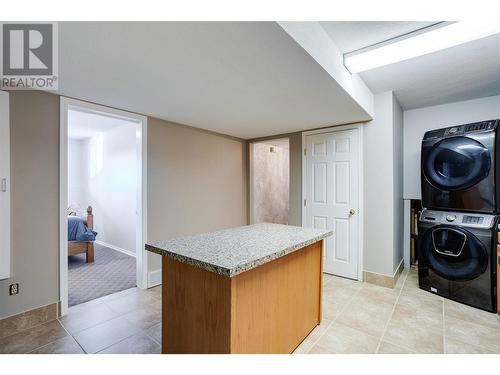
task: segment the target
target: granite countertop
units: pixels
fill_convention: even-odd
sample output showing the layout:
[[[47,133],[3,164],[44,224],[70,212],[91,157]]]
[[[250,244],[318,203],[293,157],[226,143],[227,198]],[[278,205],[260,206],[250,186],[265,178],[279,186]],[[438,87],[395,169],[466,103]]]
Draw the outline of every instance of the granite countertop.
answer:
[[[332,235],[332,231],[277,224],[262,223],[191,236],[181,237],[169,240],[151,241],[146,245],[146,250],[223,275],[231,277],[279,258],[318,241]]]

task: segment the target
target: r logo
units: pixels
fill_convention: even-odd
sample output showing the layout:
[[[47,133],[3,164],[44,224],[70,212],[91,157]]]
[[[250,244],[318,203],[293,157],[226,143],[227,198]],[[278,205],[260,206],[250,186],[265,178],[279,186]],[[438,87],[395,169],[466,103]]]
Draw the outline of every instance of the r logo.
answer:
[[[53,24],[49,23],[17,24],[4,23],[2,31],[3,36],[2,39],[3,56],[2,65],[3,67],[2,76],[49,76],[53,75],[53,45],[54,41],[53,34]]]

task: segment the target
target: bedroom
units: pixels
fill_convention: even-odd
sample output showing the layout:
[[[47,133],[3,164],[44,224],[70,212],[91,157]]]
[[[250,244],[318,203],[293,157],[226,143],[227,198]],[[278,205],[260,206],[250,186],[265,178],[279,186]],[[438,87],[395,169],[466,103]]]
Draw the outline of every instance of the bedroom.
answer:
[[[68,159],[67,168],[68,262],[68,303],[70,307],[136,286],[136,216],[137,204],[136,199],[138,187],[137,139],[136,132],[137,123],[126,119],[120,118],[78,107],[71,107],[67,112],[67,141]]]

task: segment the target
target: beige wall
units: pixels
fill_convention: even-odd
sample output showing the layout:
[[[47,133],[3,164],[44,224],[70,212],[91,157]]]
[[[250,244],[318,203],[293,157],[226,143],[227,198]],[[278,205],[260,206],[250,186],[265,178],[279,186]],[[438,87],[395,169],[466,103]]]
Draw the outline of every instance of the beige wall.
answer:
[[[59,301],[58,227],[59,155],[59,97],[48,93],[27,91],[12,91],[10,95],[11,168],[11,224],[12,256],[11,260],[12,278],[0,281],[0,318]],[[20,283],[20,293],[15,296],[8,296],[8,285],[14,282]]]
[[[148,240],[165,239],[243,225],[247,225],[247,145],[244,141],[152,118],[148,118]],[[161,269],[161,258],[155,254],[150,254],[149,271]]]
[[[0,281],[0,319],[18,313],[59,301],[59,260],[58,238],[59,232],[58,216],[59,198],[59,96],[41,92],[17,91],[10,94],[12,216],[12,278]],[[247,168],[246,141],[240,140],[149,117],[148,140],[148,239],[158,239],[242,225],[247,224]],[[8,285],[13,282],[20,282],[20,295],[8,297]],[[148,270],[158,270],[160,265],[159,259],[151,255]]]

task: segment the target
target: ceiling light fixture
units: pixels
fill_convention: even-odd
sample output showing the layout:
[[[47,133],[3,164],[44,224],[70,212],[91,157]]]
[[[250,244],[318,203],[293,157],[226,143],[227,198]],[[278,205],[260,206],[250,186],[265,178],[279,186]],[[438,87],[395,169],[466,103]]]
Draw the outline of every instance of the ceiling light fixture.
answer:
[[[433,28],[429,31],[422,30],[412,33],[350,53],[344,54],[344,64],[351,73],[356,73],[420,56],[458,45],[495,34],[500,32],[500,23],[470,22],[465,21],[463,22],[447,23],[443,26],[437,28]]]

